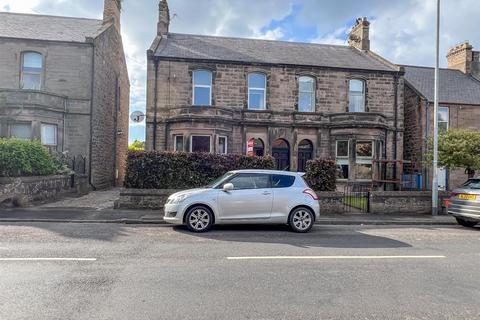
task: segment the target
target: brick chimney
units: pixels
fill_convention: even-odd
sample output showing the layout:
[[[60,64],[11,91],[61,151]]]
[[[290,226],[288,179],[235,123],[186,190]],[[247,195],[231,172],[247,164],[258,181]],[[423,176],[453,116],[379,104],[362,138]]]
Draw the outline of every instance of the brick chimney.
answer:
[[[121,9],[122,1],[124,0],[105,0],[104,3],[104,12],[103,19],[104,23],[114,22],[115,27],[119,32],[121,29],[120,25],[121,13]]]
[[[170,19],[170,14],[168,5],[167,0],[161,0],[159,4],[159,21],[157,27],[157,34],[158,36],[162,36],[167,35],[169,31]]]
[[[447,55],[448,65],[448,69],[454,69],[459,70],[464,73],[468,75],[472,75],[480,79],[480,52],[476,51],[473,51],[473,46],[467,41],[454,47],[450,48]]]
[[[370,42],[369,35],[370,23],[366,17],[356,19],[356,25],[352,29],[349,35],[348,42],[349,46],[356,48],[360,50],[370,50]]]

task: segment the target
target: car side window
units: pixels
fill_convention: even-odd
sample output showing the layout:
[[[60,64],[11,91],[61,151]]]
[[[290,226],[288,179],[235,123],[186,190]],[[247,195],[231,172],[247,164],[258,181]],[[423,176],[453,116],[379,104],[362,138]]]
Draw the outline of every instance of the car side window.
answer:
[[[265,174],[239,174],[233,178],[227,183],[232,183],[234,187],[234,190],[258,189],[269,188],[269,176]]]
[[[272,188],[286,188],[290,187],[294,184],[295,178],[294,176],[286,175],[272,175]]]

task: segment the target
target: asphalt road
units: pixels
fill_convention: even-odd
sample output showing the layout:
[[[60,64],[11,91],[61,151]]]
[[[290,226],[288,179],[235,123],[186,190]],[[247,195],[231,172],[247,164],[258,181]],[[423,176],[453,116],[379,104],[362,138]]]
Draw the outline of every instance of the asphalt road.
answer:
[[[480,319],[480,229],[471,230],[458,227],[316,226],[311,234],[304,235],[293,234],[283,227],[224,227],[203,235],[190,234],[183,229],[164,226],[130,226],[111,224],[40,224],[0,224],[0,319],[238,319]]]

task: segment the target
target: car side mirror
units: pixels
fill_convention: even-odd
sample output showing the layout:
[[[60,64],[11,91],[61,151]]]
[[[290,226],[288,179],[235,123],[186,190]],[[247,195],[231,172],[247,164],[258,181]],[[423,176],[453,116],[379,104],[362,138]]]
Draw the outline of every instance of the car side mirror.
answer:
[[[234,185],[231,183],[226,183],[223,187],[223,191],[227,192],[230,191],[234,190]]]

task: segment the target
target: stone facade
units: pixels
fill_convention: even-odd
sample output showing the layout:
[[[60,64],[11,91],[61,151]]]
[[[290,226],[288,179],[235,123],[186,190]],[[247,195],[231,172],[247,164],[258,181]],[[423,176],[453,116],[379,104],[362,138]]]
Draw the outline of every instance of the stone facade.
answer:
[[[440,69],[441,85],[439,107],[443,115],[440,120],[444,129],[461,129],[480,130],[480,82],[475,79],[476,52],[472,50],[472,46],[467,42],[450,49],[447,56],[449,69]],[[433,74],[433,68],[413,67],[406,67],[407,71],[406,76],[407,81],[405,87],[405,123],[404,158],[412,162],[411,170],[422,175],[423,187],[427,189],[431,189],[432,171],[430,166],[426,164],[425,154],[427,153],[428,141],[433,136],[434,120],[434,104],[433,97],[429,96],[429,92],[433,92],[433,76],[423,78],[419,72],[411,79],[416,78],[428,84],[425,88],[414,81],[410,81],[409,69],[430,69],[428,73]],[[457,188],[469,178],[464,169],[448,170],[440,170],[440,187],[450,190]],[[448,93],[456,93],[451,95]]]
[[[221,62],[207,59],[189,59],[173,57],[168,58],[156,56],[155,52],[170,36],[164,33],[169,28],[162,28],[148,53],[147,76],[147,150],[191,151],[192,136],[206,136],[210,138],[210,152],[225,152],[223,138],[227,141],[226,152],[246,155],[251,139],[263,142],[263,154],[277,155],[279,140],[287,146],[288,153],[284,162],[291,171],[303,170],[305,157],[336,158],[336,141],[349,141],[350,156],[347,160],[350,167],[349,180],[357,180],[355,147],[356,141],[372,141],[374,150],[372,158],[401,160],[403,153],[403,104],[404,84],[401,68],[394,67],[388,70],[366,70],[351,68],[295,65],[230,61]],[[193,105],[193,72],[207,69],[212,74],[211,105],[207,106]],[[266,110],[252,110],[248,108],[248,76],[253,73],[266,75]],[[314,80],[315,96],[314,109],[309,112],[299,112],[299,78],[307,76]],[[349,84],[352,79],[361,80],[365,85],[365,112],[349,112]],[[370,52],[357,52],[383,64],[389,63]],[[175,137],[182,137],[183,142],[177,150]],[[311,145],[311,150],[305,154],[305,145]],[[366,27],[368,36],[368,20],[361,23]],[[160,13],[161,19],[166,19],[167,14]]]
[[[37,24],[37,34],[29,36],[24,34],[4,36],[0,32],[0,114],[0,137],[14,137],[13,130],[17,124],[24,124],[30,127],[30,134],[28,138],[42,141],[42,127],[48,125],[55,130],[55,141],[46,145],[51,149],[60,152],[68,152],[72,157],[80,155],[87,159],[86,172],[93,188],[103,188],[123,183],[125,157],[128,141],[129,83],[119,26],[120,14],[117,0],[105,0],[105,21],[97,20],[4,13],[6,19],[13,21],[27,21],[32,25]],[[24,55],[30,52],[40,54],[42,63],[40,87],[33,89],[23,89],[22,84]],[[42,30],[48,29],[50,24],[64,30],[75,30],[74,34],[57,39],[48,38],[49,33],[42,34]]]

